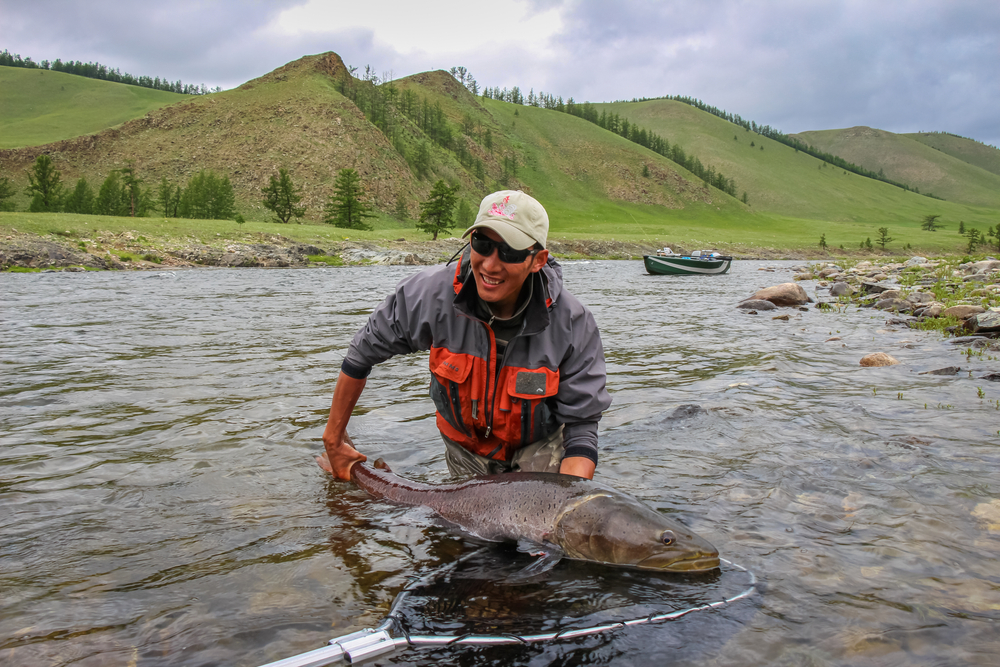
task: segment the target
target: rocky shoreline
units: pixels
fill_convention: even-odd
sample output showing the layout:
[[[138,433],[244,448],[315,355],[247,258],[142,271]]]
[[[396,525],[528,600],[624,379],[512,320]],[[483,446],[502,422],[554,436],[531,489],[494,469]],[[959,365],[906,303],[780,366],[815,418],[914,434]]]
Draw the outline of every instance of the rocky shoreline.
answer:
[[[448,261],[464,244],[454,237],[433,241],[408,241],[404,239],[377,241],[344,240],[327,247],[320,247],[272,234],[247,234],[243,241],[221,240],[208,243],[192,238],[185,240],[147,239],[135,231],[118,233],[97,232],[84,239],[72,233],[41,236],[11,230],[0,239],[0,270],[57,271],[114,270],[146,270],[207,267],[292,267],[370,265],[432,265]],[[548,247],[558,259],[634,259],[656,252],[655,245],[609,240],[551,240]],[[732,253],[738,259],[805,259],[802,253],[761,249],[749,254]]]
[[[881,310],[894,315],[887,323],[918,329],[936,329],[957,336],[1000,338],[1000,260],[991,257],[973,263],[913,257],[902,263],[876,264],[866,260],[849,267],[829,262],[794,267],[796,282],[782,284],[760,290],[736,306],[750,314],[786,307],[797,307],[806,310],[806,304],[815,302],[815,308],[838,309],[851,305]],[[862,360],[862,365],[887,365],[896,362],[890,358]],[[816,300],[812,299],[799,282],[815,282]],[[788,315],[776,315],[774,319],[787,319]]]

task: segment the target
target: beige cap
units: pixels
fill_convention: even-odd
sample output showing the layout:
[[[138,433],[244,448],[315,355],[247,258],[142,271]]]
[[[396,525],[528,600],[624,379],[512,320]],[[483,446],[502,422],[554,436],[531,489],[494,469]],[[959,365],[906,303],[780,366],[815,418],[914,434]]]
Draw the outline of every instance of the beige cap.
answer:
[[[520,250],[533,246],[536,242],[546,248],[549,223],[546,211],[537,200],[523,192],[506,190],[493,193],[483,198],[475,223],[464,232],[463,238],[479,228],[489,228],[496,232],[512,248]]]

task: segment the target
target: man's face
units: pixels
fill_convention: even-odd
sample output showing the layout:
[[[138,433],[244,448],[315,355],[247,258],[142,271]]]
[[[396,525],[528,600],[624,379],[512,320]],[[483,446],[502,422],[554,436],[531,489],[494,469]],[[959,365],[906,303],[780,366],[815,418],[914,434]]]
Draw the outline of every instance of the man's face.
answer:
[[[480,298],[494,307],[494,313],[501,317],[508,317],[513,314],[522,285],[529,275],[538,271],[545,265],[548,257],[548,251],[544,249],[528,257],[524,262],[516,264],[504,263],[499,258],[499,254],[495,249],[488,257],[484,257],[474,250],[471,254],[471,266]],[[479,228],[476,233],[485,235],[495,241],[502,242],[500,235],[488,228]]]

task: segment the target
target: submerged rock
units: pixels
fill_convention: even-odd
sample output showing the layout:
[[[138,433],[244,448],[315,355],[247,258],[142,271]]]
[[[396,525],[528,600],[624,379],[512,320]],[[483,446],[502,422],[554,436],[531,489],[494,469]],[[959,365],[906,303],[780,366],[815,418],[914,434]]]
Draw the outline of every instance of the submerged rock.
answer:
[[[737,308],[751,310],[772,310],[778,307],[769,301],[757,299],[749,299],[751,300],[744,301],[737,305]]]
[[[867,355],[860,360],[860,365],[866,367],[881,367],[899,364],[900,362],[887,353],[879,352]]]
[[[778,285],[762,289],[756,292],[750,299],[768,301],[779,307],[787,307],[803,305],[812,301],[812,300],[801,286],[794,283],[785,283]]]
[[[918,374],[922,374],[939,375],[946,376],[955,375],[961,371],[961,368],[956,366],[949,366],[951,367],[946,367],[929,371],[925,371]]]

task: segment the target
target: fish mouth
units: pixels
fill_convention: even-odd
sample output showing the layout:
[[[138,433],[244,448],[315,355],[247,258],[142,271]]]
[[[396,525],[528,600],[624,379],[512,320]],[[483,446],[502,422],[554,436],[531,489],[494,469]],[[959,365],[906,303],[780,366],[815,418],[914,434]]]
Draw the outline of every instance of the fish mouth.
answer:
[[[635,565],[639,568],[652,570],[676,572],[694,573],[711,571],[720,567],[720,560],[718,554],[699,554],[687,557],[679,557],[667,554],[657,554],[644,559]]]

